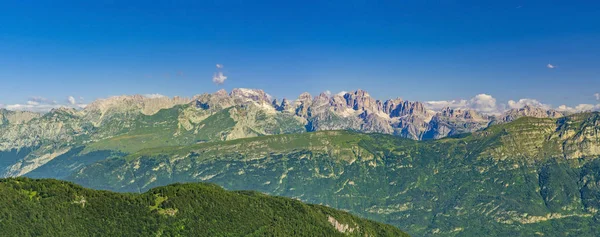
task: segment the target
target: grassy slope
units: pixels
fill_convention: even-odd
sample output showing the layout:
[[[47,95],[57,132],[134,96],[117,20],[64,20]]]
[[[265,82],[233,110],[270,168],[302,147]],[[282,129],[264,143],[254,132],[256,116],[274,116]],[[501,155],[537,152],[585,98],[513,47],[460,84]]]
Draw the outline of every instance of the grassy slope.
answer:
[[[346,213],[322,206],[304,204],[299,201],[281,197],[273,197],[255,192],[245,191],[229,192],[215,185],[198,183],[190,184],[176,184],[152,189],[142,194],[116,193],[86,189],[67,182],[52,180],[35,180],[24,178],[0,179],[0,228],[3,236],[187,236],[383,236],[407,236],[394,227],[358,218]],[[330,218],[352,227],[354,232],[342,233],[334,228]]]

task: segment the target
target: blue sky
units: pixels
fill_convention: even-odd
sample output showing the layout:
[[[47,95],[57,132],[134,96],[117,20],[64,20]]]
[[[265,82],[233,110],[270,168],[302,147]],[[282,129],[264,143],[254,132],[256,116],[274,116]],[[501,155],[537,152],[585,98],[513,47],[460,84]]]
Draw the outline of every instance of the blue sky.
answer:
[[[158,93],[170,96],[186,96],[236,87],[259,88],[279,98],[293,98],[305,91],[315,94],[328,90],[333,92],[365,89],[374,97],[382,99],[400,97],[410,100],[430,101],[469,100],[479,94],[491,95],[500,103],[527,98],[555,106],[560,105],[599,104],[594,95],[600,91],[600,1],[327,1],[224,1],[3,1],[0,6],[0,105],[22,104],[34,97],[41,97],[67,104],[70,95],[80,104],[112,95]],[[224,64],[223,72],[228,78],[223,85],[215,85],[211,80],[217,64]]]

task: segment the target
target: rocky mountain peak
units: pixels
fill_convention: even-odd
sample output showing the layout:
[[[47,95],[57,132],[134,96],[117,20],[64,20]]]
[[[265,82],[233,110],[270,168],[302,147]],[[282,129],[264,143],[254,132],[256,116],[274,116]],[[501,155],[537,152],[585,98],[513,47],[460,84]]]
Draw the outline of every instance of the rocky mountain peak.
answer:
[[[444,107],[438,114],[439,116],[453,118],[457,118],[471,120],[480,120],[484,119],[480,114],[473,110],[456,108]]]
[[[285,98],[283,98],[280,104],[273,105],[277,111],[287,111],[291,109],[290,101]]]
[[[262,90],[258,89],[236,88],[231,91],[230,96],[235,99],[240,99],[243,101],[251,101],[261,103],[270,103],[271,101],[271,96],[270,96]]]
[[[69,107],[58,107],[60,108],[55,108],[51,109],[49,113],[58,113],[69,114],[73,114],[77,113],[77,110],[73,108]]]
[[[216,96],[228,96],[228,94],[226,90],[225,89],[221,89],[217,91],[218,92],[212,93]]]
[[[417,101],[411,102],[413,101],[400,101],[402,102],[397,105],[393,107],[388,105],[391,109],[389,113],[391,118],[392,117],[401,117],[407,115],[428,115],[428,112],[422,103]],[[395,105],[393,104],[397,102],[390,102],[391,105]]]
[[[303,117],[305,118],[309,116],[308,113],[309,109],[312,104],[312,96],[307,92],[305,92],[300,95],[296,101],[294,101],[295,114],[298,116]]]
[[[392,111],[394,111],[397,107],[403,103],[403,100],[400,98],[396,98],[398,99],[391,99],[387,100],[382,104],[381,109],[384,113],[391,115],[392,115]]]
[[[329,99],[329,95],[327,93],[323,92],[322,92],[315,98],[322,98]]]
[[[355,110],[362,110],[377,111],[377,104],[375,100],[376,99],[371,98],[369,94],[366,91],[359,89],[351,93],[346,93],[344,96],[347,105]]]
[[[318,96],[314,97],[313,104],[320,106],[325,104],[329,105],[330,101],[330,97],[325,93],[320,93]]]
[[[297,100],[300,101],[311,101],[312,99],[312,98],[311,94],[307,92],[302,92],[304,93],[300,94]]]

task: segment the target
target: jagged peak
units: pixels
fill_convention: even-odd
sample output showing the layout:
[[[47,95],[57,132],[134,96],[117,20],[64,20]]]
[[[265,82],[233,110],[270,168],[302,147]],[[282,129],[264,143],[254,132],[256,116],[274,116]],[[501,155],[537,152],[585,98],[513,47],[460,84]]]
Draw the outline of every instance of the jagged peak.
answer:
[[[266,93],[261,89],[243,88],[235,88],[230,92],[230,96],[241,95],[265,95]]]
[[[299,101],[311,101],[313,98],[311,94],[307,92],[304,92],[300,94],[297,99]]]
[[[60,113],[62,112],[73,113],[77,111],[75,108],[62,106],[60,107],[51,109],[50,112],[51,113]]]
[[[47,113],[42,116],[44,118],[57,118],[65,116],[69,117],[72,116],[76,116],[81,115],[77,112],[80,112],[74,108],[61,106],[61,107],[52,109]]]
[[[230,96],[235,99],[238,98],[245,100],[248,100],[261,103],[263,102],[266,103],[270,103],[272,100],[272,96],[271,96],[260,89],[237,88],[236,88],[230,92]]]
[[[329,94],[325,93],[326,92],[322,92],[316,97],[325,98],[329,98],[330,97]]]
[[[221,89],[212,94],[219,96],[227,96],[228,94],[226,90],[225,89]]]
[[[453,118],[458,118],[476,120],[480,120],[484,119],[483,116],[476,111],[471,109],[463,108],[459,108],[443,107],[437,114],[436,112],[436,116],[448,117]]]
[[[352,93],[355,95],[357,95],[366,97],[370,97],[370,95],[367,91],[360,89],[358,89]]]

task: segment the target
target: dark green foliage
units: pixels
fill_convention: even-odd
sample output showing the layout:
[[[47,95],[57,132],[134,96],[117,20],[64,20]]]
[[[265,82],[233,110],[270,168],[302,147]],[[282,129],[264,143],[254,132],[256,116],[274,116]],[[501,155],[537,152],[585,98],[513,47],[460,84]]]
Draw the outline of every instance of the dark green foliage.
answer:
[[[34,180],[26,178],[0,179],[0,228],[2,236],[348,236],[408,236],[394,227],[358,218],[346,213],[322,206],[304,204],[298,201],[281,197],[271,197],[260,193],[245,191],[234,192],[226,191],[216,185],[199,183],[189,184],[177,184],[152,189],[142,194],[117,193],[91,190],[66,182],[54,180]],[[338,231],[329,221],[330,217],[341,223],[346,223],[355,230],[351,233],[345,234]]]

